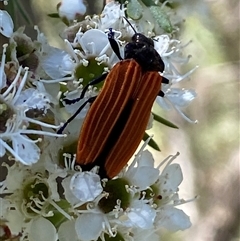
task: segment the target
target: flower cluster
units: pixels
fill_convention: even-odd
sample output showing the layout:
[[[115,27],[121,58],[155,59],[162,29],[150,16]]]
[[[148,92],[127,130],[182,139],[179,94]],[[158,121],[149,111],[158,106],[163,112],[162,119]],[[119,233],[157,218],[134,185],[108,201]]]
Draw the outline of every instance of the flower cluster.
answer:
[[[16,163],[11,166],[7,165],[8,175],[1,188],[3,194],[11,194],[6,198],[1,200],[2,214],[9,222],[8,224],[13,233],[21,233],[22,240],[40,240],[44,238],[48,240],[79,240],[83,241],[98,240],[108,240],[111,236],[115,240],[158,240],[159,231],[163,228],[173,231],[183,230],[192,226],[189,217],[181,210],[175,207],[188,201],[180,199],[178,193],[178,187],[183,179],[180,165],[172,162],[178,155],[167,157],[158,167],[154,167],[154,160],[150,152],[143,150],[147,142],[146,142],[134,159],[131,165],[125,169],[115,178],[111,180],[101,180],[94,170],[86,172],[73,170],[71,166],[61,168],[53,164],[49,158],[47,162],[34,164],[30,168]],[[59,184],[56,178],[62,178],[61,185],[64,190],[61,197],[57,190]]]
[[[178,154],[166,158],[159,166],[155,167],[153,158],[150,152],[144,150],[151,138],[147,139],[129,166],[125,167],[117,176],[110,180],[98,176],[98,165],[87,171],[75,163],[76,144],[82,122],[89,108],[87,104],[78,114],[77,109],[87,100],[97,95],[103,84],[89,85],[90,82],[103,74],[108,73],[124,54],[124,48],[136,30],[150,37],[154,37],[154,47],[160,55],[165,65],[164,73],[158,73],[168,79],[170,83],[162,84],[162,89],[165,94],[164,98],[157,97],[156,102],[166,109],[174,108],[188,121],[193,122],[181,110],[195,98],[196,94],[193,90],[174,88],[174,84],[189,77],[196,68],[181,76],[175,65],[188,63],[189,57],[183,57],[182,51],[185,46],[168,34],[160,34],[143,18],[137,21],[126,19],[125,9],[115,2],[110,2],[105,7],[101,15],[87,16],[83,21],[75,22],[61,34],[64,39],[65,49],[59,49],[49,45],[45,36],[36,25],[37,37],[34,41],[24,33],[24,27],[14,32],[12,19],[6,11],[1,11],[0,14],[4,20],[0,29],[0,33],[9,38],[9,44],[3,45],[0,69],[0,155],[2,168],[7,169],[7,175],[0,185],[0,240],[23,240],[30,241],[51,240],[67,241],[65,240],[88,241],[122,240],[126,241],[158,240],[162,228],[172,231],[183,230],[190,227],[191,223],[188,216],[175,206],[189,202],[179,198],[178,187],[183,179],[180,165],[173,163]],[[79,12],[83,15],[86,9],[80,0],[76,2],[80,10],[70,8],[64,3],[58,7],[60,16],[71,22]],[[108,38],[109,33],[114,38],[119,49],[119,55],[114,52]],[[64,128],[64,134],[55,133],[73,114],[75,118]],[[85,95],[79,99],[84,89]]]

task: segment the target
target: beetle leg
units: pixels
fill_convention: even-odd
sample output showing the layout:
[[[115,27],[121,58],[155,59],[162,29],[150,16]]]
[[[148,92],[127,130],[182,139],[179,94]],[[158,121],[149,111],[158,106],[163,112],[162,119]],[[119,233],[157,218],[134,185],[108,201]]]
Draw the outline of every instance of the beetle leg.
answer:
[[[83,89],[81,95],[80,94],[79,100],[83,98],[84,98],[84,96],[86,92],[88,89],[88,87],[99,83],[103,81],[104,81],[108,74],[109,73],[105,73],[103,74],[99,77],[89,82]]]
[[[79,114],[86,105],[88,103],[93,103],[97,96],[92,96],[94,97],[91,97],[83,103],[73,115],[67,120],[64,124],[57,132],[59,134],[61,134],[68,124]]]
[[[89,82],[83,89],[79,98],[73,99],[72,100],[68,99],[63,99],[64,102],[69,105],[72,104],[73,104],[79,101],[84,98],[84,96],[90,85],[91,86],[97,84],[103,81],[104,81],[108,74],[109,73],[105,73],[103,74],[99,77]]]
[[[162,83],[167,84],[169,84],[169,80],[167,78],[163,77],[162,78]]]
[[[161,89],[158,94],[158,96],[163,97],[165,96],[165,94]]]

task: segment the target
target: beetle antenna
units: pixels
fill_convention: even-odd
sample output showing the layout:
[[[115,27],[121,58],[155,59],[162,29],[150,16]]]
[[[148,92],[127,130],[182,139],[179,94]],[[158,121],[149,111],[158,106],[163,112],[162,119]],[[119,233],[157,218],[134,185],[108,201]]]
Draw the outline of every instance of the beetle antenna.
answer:
[[[137,32],[132,25],[129,20],[125,17],[123,17],[126,21],[131,27],[135,33],[136,35],[137,33]]]

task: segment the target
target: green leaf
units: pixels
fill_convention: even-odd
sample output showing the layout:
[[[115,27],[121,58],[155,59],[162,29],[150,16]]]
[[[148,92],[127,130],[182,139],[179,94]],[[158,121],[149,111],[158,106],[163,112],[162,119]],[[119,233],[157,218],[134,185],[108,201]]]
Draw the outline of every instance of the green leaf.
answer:
[[[165,125],[172,128],[179,129],[178,126],[177,126],[171,122],[165,119],[154,113],[152,113],[153,115],[154,120],[156,120],[156,121]]]
[[[168,16],[163,9],[159,6],[150,6],[149,8],[152,15],[156,22],[162,29],[168,33],[171,33],[173,30],[173,26],[172,26]]]
[[[151,138],[148,144],[149,146],[158,151],[161,151],[157,143]],[[145,131],[145,133],[143,139],[145,141],[150,137]]]
[[[134,20],[137,20],[141,18],[142,17],[143,9],[140,3],[136,0],[131,0],[127,5],[127,15]]]
[[[51,13],[46,15],[50,16],[48,17],[55,18],[60,18],[59,14],[57,13]]]

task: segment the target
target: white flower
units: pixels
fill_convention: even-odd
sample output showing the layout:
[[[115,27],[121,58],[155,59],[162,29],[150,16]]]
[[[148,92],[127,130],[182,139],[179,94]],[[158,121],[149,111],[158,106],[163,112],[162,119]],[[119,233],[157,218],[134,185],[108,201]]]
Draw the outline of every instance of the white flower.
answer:
[[[157,181],[159,174],[159,170],[155,168],[154,167],[154,160],[152,156],[149,151],[140,151],[135,158],[134,161],[123,176],[128,179],[130,184],[138,187],[139,191],[147,189],[149,187]],[[137,166],[133,166],[136,164],[137,162]]]
[[[59,81],[58,79],[72,73],[74,67],[74,63],[70,56],[67,52],[63,50],[49,45],[47,39],[43,33],[39,30],[38,26],[34,26],[34,28],[37,32],[37,39],[38,43],[40,46],[40,48],[38,48],[38,55],[40,63],[39,63],[44,70],[47,75],[53,79],[54,80],[47,80],[51,83],[58,83]],[[59,92],[59,89],[57,85],[55,87]]]
[[[48,53],[43,56],[42,61],[42,66],[45,71],[47,75],[56,81],[56,79],[62,78],[70,73],[71,74],[73,70],[75,64],[74,63],[70,56],[64,51],[60,49],[54,48],[52,47]]]
[[[155,200],[158,207],[156,216],[155,223],[157,227],[163,227],[173,231],[183,230],[189,228],[191,224],[189,217],[181,210],[174,207],[187,202],[189,202],[179,198],[178,193],[178,187],[181,183],[183,179],[182,171],[181,170],[180,165],[175,163],[171,164],[173,160],[177,157],[179,153],[174,156],[170,156],[159,165],[159,167],[167,161],[168,162],[159,177],[157,182],[152,186],[158,190],[155,194]]]
[[[21,162],[26,165],[30,165],[37,162],[40,157],[40,150],[36,143],[42,139],[32,140],[26,134],[32,134],[56,136],[56,134],[54,133],[36,130],[26,129],[28,122],[33,123],[39,124],[47,127],[58,128],[59,126],[45,124],[39,121],[36,121],[25,116],[25,112],[21,110],[14,114],[8,119],[6,123],[4,132],[0,133],[0,141],[1,157],[5,154],[7,149],[12,155],[15,159]],[[12,147],[7,143],[10,139],[12,143]]]
[[[157,203],[158,206],[161,207],[165,205],[171,204],[172,205],[177,205],[184,202],[178,198],[178,187],[181,183],[183,179],[183,177],[180,165],[176,163],[171,164],[175,158],[180,154],[178,152],[175,156],[170,156],[163,161],[159,164],[158,169],[167,162],[166,166],[164,168],[160,174],[157,180],[152,187],[155,191],[154,190],[155,196],[153,196],[153,197]]]
[[[3,52],[1,65],[0,85],[3,89],[0,95],[0,107],[1,115],[6,117],[2,119],[0,137],[0,157],[4,156],[7,150],[11,153],[15,159],[26,165],[30,165],[37,162],[40,157],[40,148],[35,144],[42,139],[32,140],[26,135],[33,134],[55,136],[61,136],[51,132],[46,132],[44,131],[27,129],[30,123],[38,124],[42,127],[59,128],[59,126],[52,125],[30,118],[27,116],[32,111],[36,110],[43,114],[44,114],[49,107],[49,101],[47,93],[41,92],[37,89],[32,88],[24,89],[28,75],[28,71],[26,68],[23,77],[21,77],[22,67],[19,68],[15,78],[10,85],[6,89],[6,75],[4,75],[4,69],[6,49],[6,44],[3,49]],[[11,141],[13,145],[9,145],[8,141]]]
[[[111,28],[115,29],[119,27],[119,19],[121,19],[124,15],[125,17],[125,9],[120,7],[120,5],[118,2],[112,1],[108,3],[107,3],[104,8],[102,14],[101,18],[100,16],[99,26],[100,24],[99,28],[103,30]]]
[[[162,84],[162,90],[165,94],[164,98],[158,96],[155,101],[163,108],[168,110],[174,108],[183,118],[192,123],[196,123],[196,121],[193,121],[189,118],[182,112],[181,108],[188,106],[190,102],[191,102],[195,99],[197,95],[194,90],[188,90],[176,88],[173,88],[172,85],[181,81],[188,78],[198,67],[197,66],[185,74],[183,75],[180,74],[175,65],[180,65],[188,63],[190,56],[184,57],[181,50],[187,46],[182,46],[180,41],[172,39],[172,40],[166,35],[156,36],[156,41],[154,41],[155,48],[158,52],[163,60],[165,65],[165,70],[164,68],[163,76],[169,80],[169,84]]]
[[[147,225],[148,230],[154,229],[148,235],[155,237],[155,229],[158,230],[160,226],[166,228],[172,231],[183,230],[190,227],[191,223],[189,218],[183,211],[176,208],[175,206],[180,205],[184,203],[189,202],[179,198],[178,194],[179,186],[184,178],[179,164],[173,163],[172,165],[173,160],[180,154],[178,153],[174,156],[170,156],[163,161],[157,168],[153,168],[153,160],[151,154],[143,150],[146,144],[145,143],[133,161],[131,165],[127,168],[126,172],[122,174],[124,178],[128,179],[130,184],[129,191],[133,193],[133,197],[137,197],[138,192],[145,189],[142,193],[142,200],[133,200],[130,206],[125,213],[128,217],[124,225],[136,227],[137,226],[143,228]],[[159,175],[159,168],[167,162],[167,164]],[[150,167],[150,175],[145,172]],[[141,168],[147,169],[141,172]],[[149,191],[151,194],[147,194]],[[157,205],[154,209],[154,205]],[[137,234],[140,231],[136,231]]]
[[[72,44],[71,42],[72,47],[80,46],[82,49],[82,51],[75,50],[71,49],[70,45],[67,45],[69,53],[76,62],[77,63],[83,64],[84,66],[88,66],[88,59],[90,59],[94,57],[96,61],[100,64],[105,63],[106,65],[107,66],[112,67],[113,65],[117,60],[117,58],[115,54],[111,48],[107,35],[103,30],[97,29],[90,29],[84,32],[81,32],[81,27],[76,34],[76,36],[74,40]],[[67,40],[65,44],[68,44]]]
[[[68,177],[63,180],[64,194],[67,200],[72,204],[74,208],[79,207],[86,203],[87,207],[87,210],[77,210],[80,214],[75,222],[75,231],[79,239],[85,241],[96,240],[99,236],[104,229],[105,231],[104,224],[107,219],[100,209],[96,206],[98,202],[101,198],[100,194],[102,193],[103,189],[100,181],[100,177],[96,174],[92,172],[80,172]],[[62,224],[60,228],[62,231],[62,225],[67,226],[69,222]],[[92,200],[94,202],[91,204]],[[91,225],[88,224],[91,222]]]
[[[49,240],[56,240],[56,228],[44,217],[54,217],[56,211],[66,219],[71,219],[70,215],[65,212],[55,201],[59,201],[59,196],[55,194],[57,187],[57,176],[52,173],[49,176],[45,170],[44,165],[34,164],[30,170],[27,166],[24,166],[20,163],[16,162],[13,166],[7,166],[8,172],[7,178],[3,183],[1,194],[7,194],[8,202],[5,202],[3,207],[5,211],[2,216],[8,220],[10,229],[16,234],[23,231],[24,235],[28,236],[30,240],[35,240],[33,238],[38,233],[40,229],[35,229],[35,226],[41,225],[49,227],[45,230],[49,236]],[[26,222],[23,220],[29,220]],[[40,240],[42,240],[39,236]]]
[[[96,29],[91,29],[87,31],[86,31],[82,36],[78,35],[78,41],[83,48],[83,52],[84,51],[86,55],[93,56],[101,56],[103,52],[104,53],[106,52],[107,48],[110,48],[109,42],[107,36],[103,31]]]

